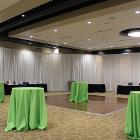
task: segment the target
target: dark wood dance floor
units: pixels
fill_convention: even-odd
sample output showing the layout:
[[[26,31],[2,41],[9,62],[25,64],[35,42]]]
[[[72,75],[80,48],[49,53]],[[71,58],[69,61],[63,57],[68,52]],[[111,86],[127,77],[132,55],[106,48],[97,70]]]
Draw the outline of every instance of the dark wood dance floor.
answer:
[[[46,99],[47,104],[49,105],[65,108],[76,110],[88,112],[99,114],[107,114],[112,112],[115,111],[119,110],[126,107],[127,105],[127,103],[128,99],[126,98],[115,97],[103,96],[93,95],[89,95],[89,100],[88,102],[80,103],[69,102],[68,99],[69,95],[55,95],[51,96],[47,96]]]

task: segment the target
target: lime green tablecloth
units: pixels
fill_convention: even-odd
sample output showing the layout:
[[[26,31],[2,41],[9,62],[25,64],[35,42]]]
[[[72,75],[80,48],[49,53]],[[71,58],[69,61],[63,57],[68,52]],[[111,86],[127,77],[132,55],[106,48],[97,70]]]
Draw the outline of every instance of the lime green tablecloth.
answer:
[[[140,91],[131,91],[129,96],[128,99],[128,105],[126,115],[125,130],[125,134],[126,134],[128,138],[136,140],[140,140]]]
[[[10,100],[9,112],[8,115],[7,128],[5,128],[5,131],[9,131],[13,129],[15,129],[18,131],[22,130],[35,129],[46,129],[47,127],[47,115],[45,103],[45,99],[44,90],[43,88],[33,87],[23,87],[19,88],[13,88]]]
[[[0,83],[0,103],[3,102],[5,98],[4,93],[4,84],[2,83]]]
[[[88,101],[88,83],[86,82],[72,82],[70,94],[69,101],[79,102],[83,102]]]

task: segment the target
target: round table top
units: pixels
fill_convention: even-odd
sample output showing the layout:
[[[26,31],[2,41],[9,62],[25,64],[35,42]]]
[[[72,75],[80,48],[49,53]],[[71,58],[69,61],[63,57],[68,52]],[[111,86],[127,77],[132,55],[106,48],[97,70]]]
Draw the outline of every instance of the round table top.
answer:
[[[41,87],[15,87],[11,89],[14,90],[43,90],[41,89],[45,90]]]
[[[140,94],[140,91],[130,91],[130,95],[133,94]]]

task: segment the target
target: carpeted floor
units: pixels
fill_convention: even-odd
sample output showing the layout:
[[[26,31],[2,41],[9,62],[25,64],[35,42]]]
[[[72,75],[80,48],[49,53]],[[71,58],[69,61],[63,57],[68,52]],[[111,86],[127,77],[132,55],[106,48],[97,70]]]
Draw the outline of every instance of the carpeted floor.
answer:
[[[127,140],[127,139],[124,133],[125,117],[125,109],[119,111],[111,114],[109,115],[97,115],[89,113],[76,111],[74,110],[64,109],[57,107],[47,105],[48,115],[48,129],[43,131],[38,130],[22,132],[16,132],[15,130],[10,132],[4,132],[4,128],[6,127],[7,114],[9,101],[9,96],[6,97],[6,102],[0,104],[0,140]],[[115,96],[117,95],[112,95],[110,94],[111,96]],[[109,94],[105,95],[109,96]]]

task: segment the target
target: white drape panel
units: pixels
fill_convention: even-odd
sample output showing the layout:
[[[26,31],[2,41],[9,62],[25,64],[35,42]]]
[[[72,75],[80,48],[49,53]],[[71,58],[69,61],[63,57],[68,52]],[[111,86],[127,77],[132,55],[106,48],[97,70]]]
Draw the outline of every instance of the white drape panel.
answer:
[[[106,85],[107,90],[110,90],[111,89],[110,85],[112,78],[112,61],[110,60],[110,56],[103,56],[103,66],[102,73],[103,81]],[[111,66],[111,70],[110,68]]]
[[[50,90],[57,91],[61,91],[65,90],[65,92],[68,88],[68,81],[71,80],[71,56],[69,55],[57,55],[47,54],[49,55],[44,54],[42,57],[41,64],[41,77],[42,81],[44,81],[48,83],[48,86]]]
[[[134,85],[138,85],[140,82],[140,54],[136,53],[137,54],[127,54],[113,55],[103,56],[103,67],[102,71],[103,73],[103,82],[106,84],[107,90],[112,91],[116,91],[117,87],[117,85],[121,84],[122,85],[127,85],[129,81],[130,83],[131,81]]]
[[[62,55],[64,56],[58,55],[51,55],[40,53],[27,52],[11,49],[4,48],[0,48],[0,80],[2,81],[6,81],[10,80],[11,81],[15,80],[20,82],[21,81],[28,81],[32,82],[37,81],[47,82],[48,86],[48,90],[56,90],[60,91],[67,90],[68,88],[68,81],[71,80],[71,60],[70,56]]]
[[[3,80],[5,81],[10,80],[14,81],[12,80],[23,81],[33,81],[34,79],[34,56],[32,52],[24,53],[24,52],[11,49],[3,48],[3,52],[0,56],[3,56],[3,62],[1,66],[3,67]]]
[[[138,85],[139,82],[140,84],[140,54],[133,54],[135,55],[131,55],[132,60],[131,61],[131,81],[132,81],[134,85]]]
[[[13,80],[20,81],[32,81],[30,82],[39,81],[46,82],[48,85],[48,91],[64,91],[68,90],[68,81],[74,80],[79,81],[86,81],[90,83],[105,83],[108,91],[116,91],[118,84],[126,85],[130,82],[133,82],[134,85],[138,85],[140,82],[140,54],[138,53],[134,54],[130,54],[124,55],[125,54],[117,55],[95,56],[94,55],[66,54],[58,54],[60,55],[53,54],[49,54],[30,52],[26,52],[18,50],[0,47],[0,80],[3,81]]]
[[[4,76],[3,71],[4,71],[3,64],[3,50],[4,49],[0,48],[0,80],[3,81],[4,80]]]
[[[41,81],[48,84],[48,90],[51,91],[67,91],[68,89],[68,81],[75,80],[82,81],[86,81],[90,83],[100,83],[101,81],[102,56],[85,55],[69,54],[49,54],[30,52],[6,48],[0,48],[0,80],[2,81],[6,81],[10,80],[11,81],[15,80],[20,82],[21,81],[28,81],[32,82],[37,81]]]
[[[120,83],[123,84],[123,85],[129,83],[127,82],[131,82],[131,75],[132,77],[131,72],[131,63],[132,65],[131,60],[131,55],[127,55],[129,54],[125,55],[122,55],[120,58]]]
[[[73,55],[73,59],[72,63],[73,61],[72,76],[72,80],[77,81],[87,81],[89,83],[100,83],[101,81],[101,74],[102,62],[102,58],[101,56],[85,55]]]
[[[91,55],[69,54],[58,54],[60,55],[53,54],[49,54],[30,52],[26,52],[14,49],[4,48],[0,47],[0,80],[3,81],[13,80],[20,81],[30,81],[32,82],[37,81],[41,81],[48,84],[48,91],[68,91],[68,81],[76,80],[77,81],[86,81],[90,83],[105,83],[108,91],[116,91],[118,84],[126,85],[130,82],[133,82],[134,85],[138,85],[140,82],[140,53],[133,54],[109,55],[99,56]]]
[[[34,57],[34,80],[37,81],[42,81],[41,76],[41,68],[42,62],[41,64],[42,59],[42,55],[39,53],[33,53],[35,54]],[[45,81],[44,80],[44,82],[45,82]]]

